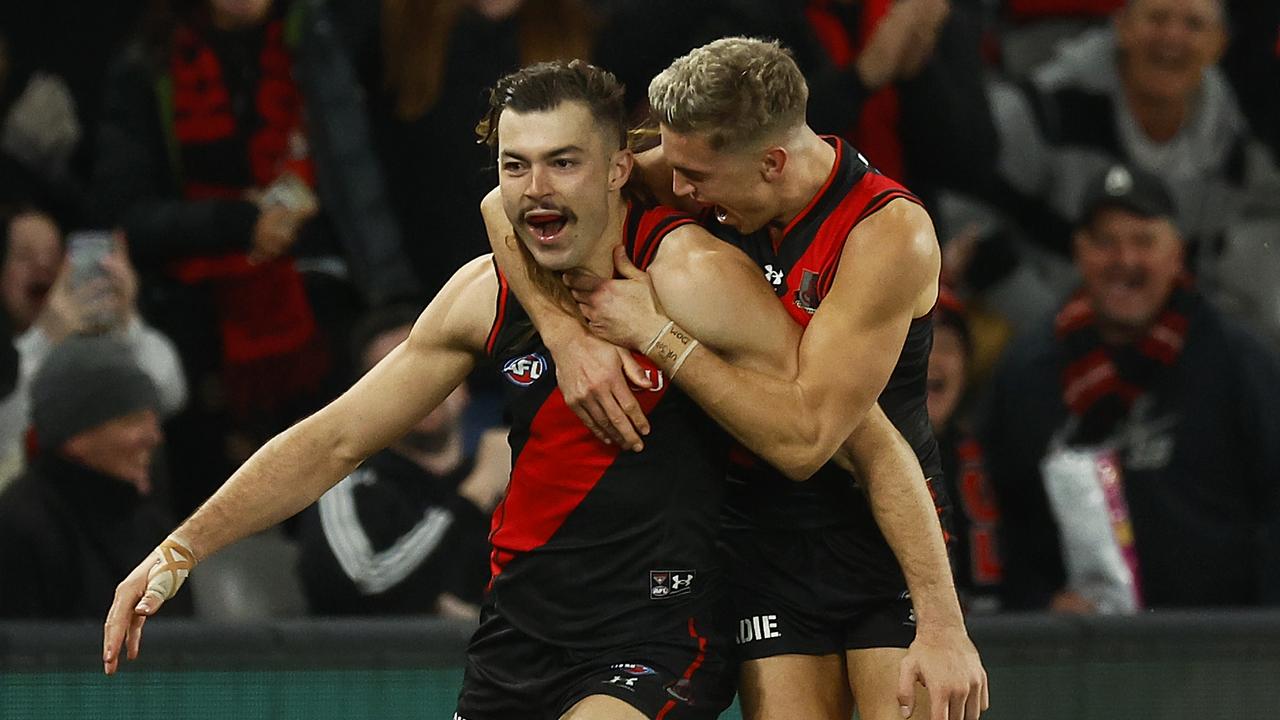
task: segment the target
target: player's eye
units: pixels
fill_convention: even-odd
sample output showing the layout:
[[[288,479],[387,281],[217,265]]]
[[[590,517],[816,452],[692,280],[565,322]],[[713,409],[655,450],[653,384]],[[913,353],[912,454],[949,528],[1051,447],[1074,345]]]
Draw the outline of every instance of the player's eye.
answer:
[[[577,161],[567,158],[559,158],[553,161],[553,165],[558,168],[563,169],[569,168],[577,165]]]
[[[524,164],[517,161],[506,161],[502,163],[502,170],[509,174],[517,174],[524,170]]]

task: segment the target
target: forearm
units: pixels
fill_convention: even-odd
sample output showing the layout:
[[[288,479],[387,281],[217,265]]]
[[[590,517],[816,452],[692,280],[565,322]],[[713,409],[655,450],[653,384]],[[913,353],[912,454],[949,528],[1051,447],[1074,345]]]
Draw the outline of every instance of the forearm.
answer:
[[[258,212],[257,206],[246,200],[213,200],[187,201],[168,199],[151,199],[140,202],[124,215],[123,223],[133,254],[155,260],[179,258],[191,255],[210,254],[245,251],[250,248]]]
[[[353,471],[359,463],[354,457],[335,451],[339,444],[326,433],[313,430],[318,418],[313,416],[269,441],[256,452],[205,503],[173,532],[193,550],[197,558],[203,560],[229,544],[270,527],[292,516],[314,502],[327,490]]]
[[[919,634],[963,627],[963,618],[936,508],[917,459],[910,446],[895,432],[895,442],[857,465],[877,523],[898,560],[903,571],[916,615]]]
[[[834,407],[831,395],[805,381],[803,358],[799,377],[782,379],[731,364],[700,344],[691,348],[677,338],[690,335],[674,328],[646,354],[714,420],[727,430],[734,438],[793,480],[806,480],[832,457],[845,438],[852,434],[875,401],[879,389],[869,387],[841,407]]]

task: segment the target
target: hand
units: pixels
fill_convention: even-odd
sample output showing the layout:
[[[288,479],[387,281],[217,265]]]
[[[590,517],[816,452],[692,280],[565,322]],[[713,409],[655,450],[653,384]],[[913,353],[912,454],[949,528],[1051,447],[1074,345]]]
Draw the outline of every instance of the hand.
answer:
[[[864,86],[870,91],[878,90],[893,81],[899,75],[899,70],[913,36],[913,26],[917,21],[916,0],[900,0],[892,4],[888,12],[879,20],[866,45],[855,61],[855,67]]]
[[[590,328],[594,334],[616,345],[642,351],[668,321],[659,303],[648,275],[634,266],[626,255],[625,247],[617,246],[614,251],[615,268],[622,278],[607,280],[582,271],[566,273],[564,279]]]
[[[33,74],[20,96],[14,102],[0,132],[0,145],[8,152],[28,165],[61,172],[65,170],[72,154],[82,135],[82,129],[77,118],[74,99],[66,85],[58,76],[42,72]]]
[[[643,369],[630,352],[580,330],[579,331],[553,342],[548,338],[548,345],[556,362],[557,383],[568,406],[597,438],[603,442],[639,452],[644,448],[641,436],[649,434],[650,425],[628,384],[647,389],[652,386]]]
[[[1050,606],[1050,610],[1057,613],[1082,615],[1096,613],[1097,609],[1093,602],[1074,591],[1064,590],[1053,597]]]
[[[511,470],[511,456],[507,443],[507,431],[503,429],[491,429],[484,432],[481,436],[476,450],[473,470],[460,484],[457,490],[458,495],[468,500],[483,512],[487,513],[493,510],[507,487]]]
[[[112,325],[123,326],[136,312],[136,302],[138,290],[138,280],[136,272],[129,261],[126,243],[122,233],[117,233],[115,239],[116,245],[112,253],[103,258],[100,264],[105,271],[112,287],[112,292],[108,295],[114,302],[116,307],[112,308],[109,316],[116,319]]]
[[[279,205],[273,205],[262,208],[255,224],[249,258],[250,263],[255,264],[270,261],[288,252],[298,239],[298,229],[306,217]]]
[[[148,618],[156,613],[167,599],[177,592],[196,563],[195,555],[188,547],[171,536],[150,554],[118,585],[104,625],[104,643],[103,652],[104,674],[111,675],[117,670],[121,643],[125,642],[128,660],[136,659],[140,649],[142,628]]]
[[[35,322],[54,345],[67,336],[83,332],[87,329],[85,306],[80,296],[84,294],[84,288],[78,293],[73,293],[70,280],[71,272],[71,264],[69,260],[64,260],[62,267],[46,297],[45,304]],[[89,287],[95,292],[101,289]]]
[[[906,47],[897,72],[897,79],[910,79],[916,77],[933,55],[942,27],[950,12],[949,0],[911,0],[914,4],[916,21],[912,27],[912,38]]]
[[[918,633],[901,662],[898,692],[898,698],[903,718],[912,718],[915,708],[915,683],[919,682],[929,693],[932,720],[977,720],[989,706],[988,680],[978,653],[962,627],[939,635],[923,635]]]
[[[952,287],[962,287],[970,266],[976,253],[980,238],[980,227],[975,223],[970,223],[957,234],[950,238],[942,248],[943,257],[942,266],[942,272],[945,279]]]

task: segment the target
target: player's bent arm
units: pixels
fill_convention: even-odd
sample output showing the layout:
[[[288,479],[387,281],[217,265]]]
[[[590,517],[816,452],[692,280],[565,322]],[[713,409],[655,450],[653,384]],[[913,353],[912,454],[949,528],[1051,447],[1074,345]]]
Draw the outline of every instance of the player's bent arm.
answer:
[[[583,324],[580,314],[548,297],[529,277],[526,258],[515,244],[518,240],[503,207],[500,189],[495,187],[481,202],[481,210],[491,248],[510,289],[524,308],[556,361],[557,381],[567,404],[592,432],[603,441],[638,451],[643,448],[641,436],[649,432],[648,422],[628,386],[626,373],[637,386],[645,385],[641,368],[628,353],[593,336]]]
[[[933,499],[914,451],[883,412],[878,403],[874,403],[864,419],[844,443],[836,456],[841,465],[851,470],[867,493],[873,515],[904,572],[921,632],[929,632],[940,627],[963,627],[963,620],[941,526]]]
[[[731,364],[697,347],[690,353],[675,380],[704,410],[748,447],[766,458],[792,479],[805,479],[826,463],[857,426],[883,390],[899,356],[912,318],[926,312],[936,296],[940,254],[930,220],[922,208],[898,199],[856,227],[847,241],[832,287],[804,333],[799,346],[798,374],[794,380],[780,379]],[[658,350],[650,355],[662,366],[666,363]]]
[[[674,322],[697,338],[719,357],[737,367],[785,380],[794,378],[797,366],[796,349],[800,341],[801,329],[788,315],[753,262],[740,250],[715,238],[700,226],[686,225],[672,231],[663,241],[649,271],[657,299]]]
[[[303,509],[353,470],[367,456],[391,443],[442,401],[466,377],[483,345],[493,320],[497,285],[487,256],[473,261],[456,273],[415,324],[410,337],[338,399],[265,444],[154,552],[148,555],[118,587],[104,627],[104,670],[110,674],[117,667],[119,645],[127,636],[129,657],[137,655],[142,622],[177,590],[191,565],[234,541],[271,526]],[[182,572],[156,572],[171,565]]]

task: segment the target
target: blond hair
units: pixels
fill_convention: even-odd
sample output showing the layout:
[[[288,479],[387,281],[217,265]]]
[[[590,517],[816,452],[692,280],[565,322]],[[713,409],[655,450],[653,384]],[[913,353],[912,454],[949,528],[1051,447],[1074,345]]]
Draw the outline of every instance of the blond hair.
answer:
[[[742,37],[729,37],[704,45],[677,59],[651,82],[649,89],[650,105],[656,121],[677,132],[705,133],[713,149],[737,149],[770,138],[780,132],[791,130],[804,123],[808,91],[804,78],[789,52],[776,42]]]

